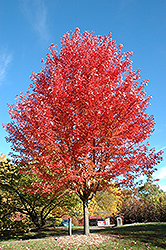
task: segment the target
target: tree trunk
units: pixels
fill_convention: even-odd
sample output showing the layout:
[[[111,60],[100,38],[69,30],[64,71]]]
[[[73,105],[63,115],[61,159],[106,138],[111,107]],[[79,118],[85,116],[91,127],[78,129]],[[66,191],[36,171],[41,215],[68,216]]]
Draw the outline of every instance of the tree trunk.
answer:
[[[72,235],[72,220],[73,219],[69,218],[69,224],[68,231],[69,235]]]
[[[84,216],[84,233],[85,235],[89,235],[90,231],[89,230],[89,216],[88,205],[88,201],[83,201]]]

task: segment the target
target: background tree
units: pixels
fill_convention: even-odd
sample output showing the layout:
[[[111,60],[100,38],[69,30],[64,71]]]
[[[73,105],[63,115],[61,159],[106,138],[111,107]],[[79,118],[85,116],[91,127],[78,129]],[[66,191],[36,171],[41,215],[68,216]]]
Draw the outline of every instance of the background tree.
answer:
[[[1,212],[1,217],[0,217],[2,224],[0,225],[4,228],[9,228],[12,224],[14,228],[18,220],[19,222],[18,218],[26,218],[26,226],[28,226],[27,221],[31,222],[37,229],[41,229],[45,225],[47,220],[50,216],[52,211],[57,208],[61,207],[61,209],[71,210],[76,204],[76,198],[73,194],[69,194],[69,192],[60,190],[55,191],[49,194],[43,190],[39,190],[33,186],[37,180],[37,179],[26,173],[22,174],[20,172],[22,168],[18,165],[14,165],[8,159],[0,162],[0,186],[1,202],[0,206]],[[11,223],[12,220],[16,222],[16,223]],[[63,196],[65,192],[65,197]]]
[[[160,189],[159,185],[156,184],[151,176],[147,176],[147,180],[143,185],[138,188],[138,192],[141,199],[143,200],[145,215],[147,221],[166,221],[166,192]]]
[[[146,96],[144,88],[148,81],[139,82],[140,70],[136,71],[132,69],[131,53],[122,53],[122,45],[117,46],[115,42],[111,37],[111,33],[107,36],[98,36],[86,31],[82,35],[77,27],[76,32],[66,33],[61,40],[61,47],[58,53],[53,43],[50,47],[51,53],[47,57],[41,72],[32,74],[32,83],[28,92],[16,97],[18,103],[9,106],[9,112],[13,121],[5,126],[9,134],[7,141],[12,143],[12,148],[17,154],[13,156],[24,166],[29,164],[32,171],[42,180],[39,184],[45,185],[45,189],[52,190],[55,185],[65,186],[76,192],[83,202],[85,222],[84,228],[85,234],[89,234],[88,203],[93,197],[97,191],[109,186],[113,182],[121,184],[131,185],[133,181],[139,174],[152,173],[156,164],[161,160],[161,152],[156,154],[154,150],[149,151],[147,141],[154,129],[154,118],[145,113],[151,97]]]
[[[5,192],[4,193],[1,189],[0,191],[0,229],[1,227],[0,235],[3,236],[10,234],[14,233],[17,231],[23,231],[27,229],[29,223],[29,219],[25,216],[15,211],[14,212],[13,205],[15,205],[15,201],[13,200],[11,196],[7,191]]]
[[[74,193],[71,193],[73,194],[69,196],[65,196],[64,199],[68,201],[68,204],[66,201],[66,206],[61,206],[61,203],[60,205],[55,207],[55,208],[52,212],[53,218],[54,216],[55,224],[61,224],[62,220],[63,217],[68,218],[72,218],[74,223],[78,225],[79,224],[79,220],[82,216],[83,214],[82,203],[79,197]],[[60,223],[57,223],[58,222]]]
[[[121,212],[124,216],[124,222],[126,223],[143,222],[154,222],[158,221],[162,222],[166,221],[166,193],[162,190],[160,188],[153,180],[149,175],[147,179],[147,180],[143,185],[138,187],[134,192],[130,190],[126,190],[122,205]]]
[[[121,214],[124,216],[124,223],[127,224],[133,223],[136,222],[144,222],[145,220],[145,216],[144,204],[142,200],[134,193],[133,194],[133,190],[125,190],[124,194],[125,193],[120,213]]]
[[[100,216],[104,218],[104,217],[112,215],[118,214],[121,209],[123,199],[122,194],[122,192],[116,187],[112,187],[109,191],[107,188],[104,192],[103,190],[97,192],[96,194],[90,202],[89,205],[89,214],[95,216]]]

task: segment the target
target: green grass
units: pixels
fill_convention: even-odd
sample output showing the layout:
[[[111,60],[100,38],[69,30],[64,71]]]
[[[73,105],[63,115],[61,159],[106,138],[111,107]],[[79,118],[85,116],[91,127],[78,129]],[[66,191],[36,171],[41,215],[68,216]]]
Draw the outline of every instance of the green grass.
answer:
[[[105,228],[104,233],[111,233],[115,235],[117,235],[117,244],[119,244],[119,248],[111,248],[110,246],[107,248],[102,248],[105,249],[127,249],[125,250],[132,249],[139,249],[137,250],[144,249],[166,249],[166,223],[146,223],[144,224],[138,224],[119,227],[117,227],[110,229],[106,229]],[[104,230],[100,230],[101,233]]]
[[[152,250],[157,249],[161,250],[166,249],[166,223],[148,223],[146,224],[138,224],[127,226],[118,227],[102,229],[97,231],[97,233],[104,234],[108,234],[114,236],[109,239],[111,240],[105,241],[102,245],[88,246],[82,246],[78,247],[70,246],[62,246],[62,242],[60,245],[53,237],[46,237],[49,236],[56,236],[60,233],[67,234],[67,229],[60,228],[55,231],[51,231],[38,233],[30,233],[17,237],[18,241],[14,241],[14,237],[7,241],[2,241],[1,238],[0,246],[0,250],[12,249],[19,250],[25,249],[40,250],[62,250],[60,249],[66,250],[83,249],[81,250],[89,249],[98,250],[96,249],[103,250],[101,249],[110,250],[108,249],[128,250],[132,249],[139,250],[148,249]],[[73,228],[76,230],[79,228]],[[44,236],[46,238],[40,238]],[[23,240],[28,239],[29,236],[29,240]]]

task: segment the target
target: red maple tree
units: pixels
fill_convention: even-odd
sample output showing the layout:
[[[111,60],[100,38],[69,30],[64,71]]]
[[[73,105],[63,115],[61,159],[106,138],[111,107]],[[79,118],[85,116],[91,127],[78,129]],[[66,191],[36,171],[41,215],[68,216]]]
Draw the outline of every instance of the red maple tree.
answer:
[[[28,92],[17,97],[16,105],[9,105],[9,112],[13,121],[5,126],[9,134],[7,141],[12,142],[12,149],[17,152],[15,156],[21,164],[28,165],[31,169],[41,180],[40,184],[49,189],[57,185],[69,188],[78,194],[83,202],[84,210],[85,234],[89,234],[88,207],[88,201],[94,196],[97,191],[108,187],[112,183],[131,185],[136,177],[141,174],[152,173],[156,164],[161,160],[161,152],[155,153],[154,149],[149,150],[147,141],[154,129],[154,118],[145,113],[151,97],[147,96],[144,89],[148,81],[139,82],[140,70],[136,71],[132,69],[131,53],[122,53],[122,45],[117,46],[115,41],[111,37],[111,33],[107,36],[98,36],[86,31],[82,35],[77,28],[74,32],[66,33],[62,39],[60,51],[56,51],[54,44],[50,45],[50,54],[47,54],[46,60],[40,72],[32,75],[32,83]]]

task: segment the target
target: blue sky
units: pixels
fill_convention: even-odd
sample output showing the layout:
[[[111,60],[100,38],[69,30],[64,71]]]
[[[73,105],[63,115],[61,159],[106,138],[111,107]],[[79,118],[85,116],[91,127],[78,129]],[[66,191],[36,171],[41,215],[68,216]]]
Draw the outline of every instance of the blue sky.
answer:
[[[9,122],[10,118],[7,112],[7,103],[13,103],[16,95],[22,92],[26,92],[30,84],[30,76],[32,71],[39,72],[41,65],[41,59],[45,58],[49,45],[52,43],[60,45],[60,39],[66,32],[79,27],[82,32],[86,30],[90,31],[94,30],[96,35],[108,35],[109,31],[118,44],[124,44],[123,51],[133,51],[133,65],[134,69],[141,68],[142,79],[149,79],[150,83],[146,89],[148,95],[152,95],[151,105],[146,112],[154,115],[156,123],[155,130],[150,140],[151,147],[155,147],[157,151],[161,149],[165,150],[163,155],[164,160],[157,166],[158,170],[153,176],[160,179],[159,183],[162,189],[166,191],[166,92],[166,82],[165,78],[166,68],[166,0],[63,0],[5,0],[0,2],[0,91],[1,95],[0,102],[0,124]],[[8,154],[10,150],[10,145],[6,143],[5,139],[6,133],[0,125],[0,152]]]

